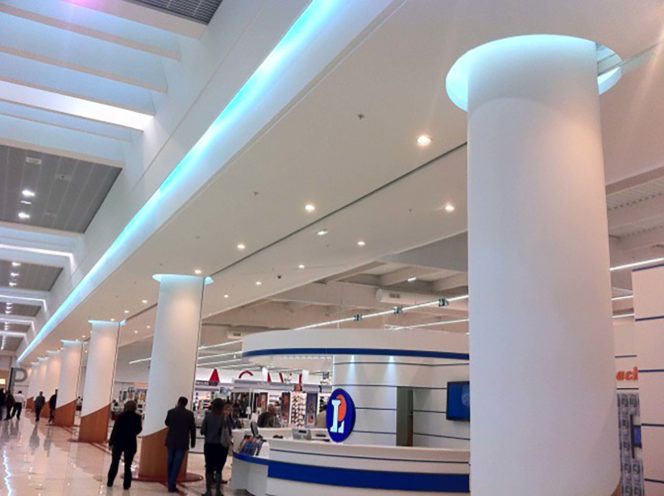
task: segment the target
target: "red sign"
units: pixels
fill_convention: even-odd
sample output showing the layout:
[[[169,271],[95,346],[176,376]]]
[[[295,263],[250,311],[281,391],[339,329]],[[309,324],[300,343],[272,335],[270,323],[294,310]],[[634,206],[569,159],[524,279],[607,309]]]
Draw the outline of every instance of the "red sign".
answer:
[[[639,372],[638,367],[634,366],[632,370],[622,371],[617,371],[616,377],[618,381],[637,381],[639,376]]]

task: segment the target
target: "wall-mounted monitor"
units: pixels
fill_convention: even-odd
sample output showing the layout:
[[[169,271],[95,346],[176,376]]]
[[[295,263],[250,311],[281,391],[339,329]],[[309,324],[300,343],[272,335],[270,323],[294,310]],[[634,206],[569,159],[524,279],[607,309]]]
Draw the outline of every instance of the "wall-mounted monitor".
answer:
[[[470,421],[470,385],[469,381],[460,381],[456,382],[447,382],[447,400],[446,417],[448,420],[459,421]]]

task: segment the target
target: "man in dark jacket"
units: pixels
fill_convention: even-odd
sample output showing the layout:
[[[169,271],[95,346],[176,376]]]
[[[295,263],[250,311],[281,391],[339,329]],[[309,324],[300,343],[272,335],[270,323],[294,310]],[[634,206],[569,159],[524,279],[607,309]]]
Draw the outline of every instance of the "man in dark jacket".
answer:
[[[107,486],[112,487],[118,471],[121,456],[124,454],[124,476],[123,487],[126,491],[131,487],[132,478],[131,465],[137,450],[137,436],[142,430],[142,425],[141,416],[136,413],[137,406],[135,401],[130,400],[125,403],[124,408],[124,412],[119,415],[115,421],[109,440],[109,445],[112,449],[112,459],[108,474]]]
[[[167,468],[168,478],[168,492],[177,492],[176,484],[178,474],[182,465],[185,456],[190,446],[194,449],[196,440],[196,429],[194,416],[192,411],[185,409],[189,399],[185,397],[180,397],[175,408],[168,411],[165,424],[168,428],[166,440],[166,446],[168,450],[168,464]]]
[[[53,423],[55,420],[55,413],[57,401],[57,396],[58,390],[56,389],[54,393],[49,399],[49,423]]]
[[[36,418],[36,422],[40,422],[40,415],[43,408],[45,404],[45,398],[42,391],[40,391],[38,396],[35,398],[34,402],[34,406]]]
[[[4,388],[0,388],[0,419],[4,418],[3,417],[3,410],[5,406],[6,398],[6,394]]]

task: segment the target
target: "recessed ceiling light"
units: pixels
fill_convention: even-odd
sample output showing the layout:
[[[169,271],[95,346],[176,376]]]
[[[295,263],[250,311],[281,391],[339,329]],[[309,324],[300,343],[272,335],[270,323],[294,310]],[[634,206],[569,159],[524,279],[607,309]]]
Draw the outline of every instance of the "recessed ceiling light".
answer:
[[[358,246],[360,247],[364,247],[366,245],[365,241],[361,240],[360,239],[357,243]]]
[[[82,335],[81,338],[85,338],[86,336],[87,335]]]
[[[429,135],[423,134],[424,135],[420,135],[417,139],[417,144],[420,146],[427,146],[431,144],[432,140],[432,139]]]
[[[32,205],[32,202],[27,200],[23,200],[23,199],[18,202],[25,205]]]
[[[30,214],[26,213],[27,212],[20,211],[18,214],[19,219],[25,220],[30,219]]]
[[[407,279],[407,282],[415,282],[417,279],[417,277],[411,277]]]
[[[148,300],[147,299],[143,299],[142,301],[141,299],[142,304],[147,304],[148,302]]]
[[[321,229],[315,233],[319,236],[323,236],[327,235],[329,231],[326,229]]]
[[[19,262],[14,262],[16,261],[12,262],[12,267],[20,267],[21,265],[21,263]]]
[[[110,320],[111,322],[115,322],[115,318],[111,318]]]
[[[243,243],[238,243],[237,245],[237,249],[240,251],[242,251],[246,249],[246,245]]]
[[[16,282],[12,281],[10,281],[9,284],[10,287],[14,287],[18,284]]]
[[[31,198],[35,197],[35,192],[29,189],[23,189],[22,192],[23,197],[27,198]]]
[[[261,286],[262,284],[262,282],[260,281],[256,281],[255,284],[257,286]]]
[[[124,314],[129,314],[129,310],[124,310]]]
[[[229,297],[229,294],[225,294],[222,296],[226,299],[230,298]]]
[[[446,204],[444,207],[445,211],[449,213],[453,212],[455,211],[455,207],[454,205],[450,203],[446,203]]]
[[[315,205],[311,203],[307,203],[304,208],[305,208],[306,212],[312,213],[313,212],[316,210],[316,206]]]
[[[298,269],[305,269],[305,265],[303,264],[299,264],[298,267]]]
[[[12,272],[11,271],[10,276],[14,278],[19,277],[20,274],[16,272]]]
[[[138,334],[139,331],[138,330],[134,330],[134,334]]]
[[[202,274],[202,270],[200,269],[195,269],[194,272],[196,275],[200,275]]]
[[[147,330],[148,329],[151,329],[151,326],[150,325],[146,325]]]

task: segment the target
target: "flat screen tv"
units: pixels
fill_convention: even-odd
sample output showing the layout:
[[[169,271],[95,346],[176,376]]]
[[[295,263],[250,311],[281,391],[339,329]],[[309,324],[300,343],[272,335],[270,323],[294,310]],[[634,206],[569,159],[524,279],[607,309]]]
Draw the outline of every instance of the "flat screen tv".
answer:
[[[459,421],[470,421],[470,386],[469,381],[461,381],[457,382],[448,382],[447,387],[447,400],[446,417],[448,420]]]

